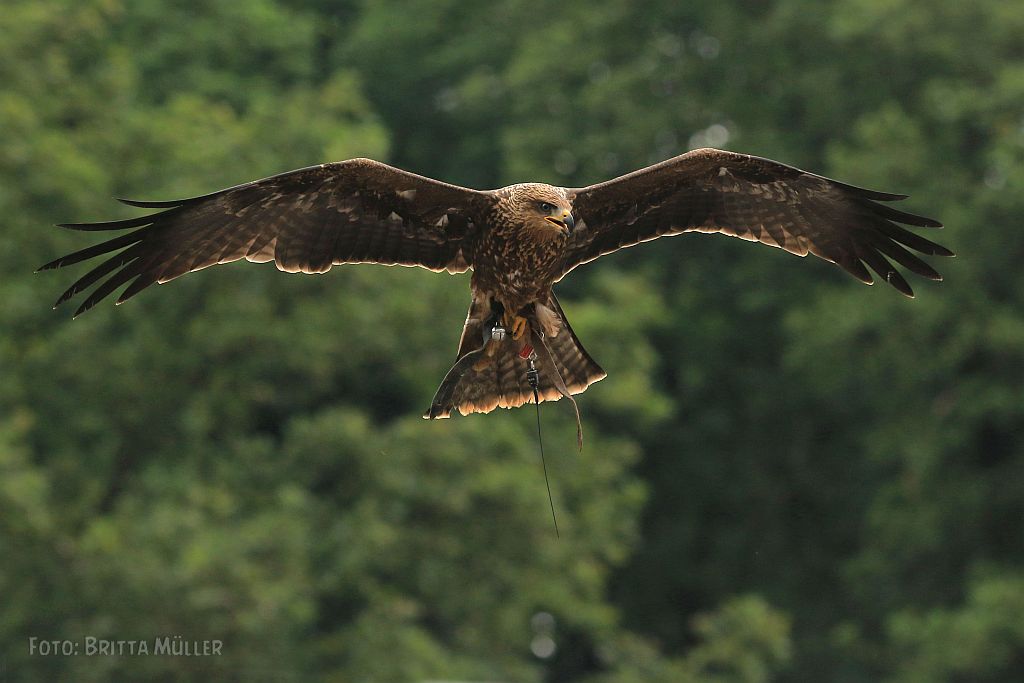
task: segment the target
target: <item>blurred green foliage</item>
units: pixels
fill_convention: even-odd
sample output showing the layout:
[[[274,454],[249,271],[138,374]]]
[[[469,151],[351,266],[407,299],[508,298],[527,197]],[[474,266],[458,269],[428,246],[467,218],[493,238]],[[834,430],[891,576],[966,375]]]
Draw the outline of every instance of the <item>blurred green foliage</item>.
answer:
[[[211,680],[712,682],[809,681],[1011,681],[1024,679],[1024,275],[1020,268],[1024,206],[1024,8],[1018,3],[905,0],[670,2],[383,0],[175,0],[7,0],[0,15],[0,505],[0,679],[15,681]],[[573,327],[611,376],[581,397],[588,445],[577,457],[567,405],[544,407],[561,540],[552,532],[528,410],[428,423],[418,418],[456,350],[468,281],[402,269],[340,267],[323,277],[286,277],[267,265],[216,268],[146,293],[124,308],[101,307],[73,323],[48,306],[66,284],[65,274],[32,275],[33,267],[90,241],[50,224],[134,215],[108,197],[185,197],[304,165],[368,155],[447,180],[485,188],[525,179],[585,185],[705,144],[761,154],[862,185],[912,194],[908,207],[947,222],[941,239],[962,257],[941,263],[946,284],[917,283],[918,300],[858,285],[833,267],[733,240],[688,236],[634,249],[576,271],[560,289]],[[29,654],[28,639],[174,637],[224,640],[222,657],[43,657]]]

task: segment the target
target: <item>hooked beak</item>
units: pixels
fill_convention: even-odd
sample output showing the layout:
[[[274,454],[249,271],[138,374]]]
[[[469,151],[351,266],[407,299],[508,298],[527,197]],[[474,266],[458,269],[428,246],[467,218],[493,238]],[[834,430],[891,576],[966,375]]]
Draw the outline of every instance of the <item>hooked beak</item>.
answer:
[[[545,220],[564,229],[571,234],[575,228],[575,221],[570,211],[564,210],[560,218],[556,218],[552,216],[545,217]]]
[[[575,221],[570,211],[565,211],[562,219],[567,229],[570,234],[574,231],[575,227]]]

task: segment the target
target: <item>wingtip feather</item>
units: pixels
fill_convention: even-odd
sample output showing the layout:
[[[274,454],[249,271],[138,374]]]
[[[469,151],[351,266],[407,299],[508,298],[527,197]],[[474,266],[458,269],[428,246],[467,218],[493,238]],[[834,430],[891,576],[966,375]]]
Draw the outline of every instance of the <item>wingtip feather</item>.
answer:
[[[898,291],[905,296],[909,298],[916,298],[912,288],[902,275],[896,271],[892,270],[886,274],[886,281]]]
[[[151,214],[122,220],[85,223],[61,223],[56,225],[61,228],[78,231],[97,231],[118,230],[141,227],[151,224],[166,212],[159,212]]]
[[[95,303],[88,300],[80,305],[73,315],[72,314],[72,319],[75,319],[92,308]]]
[[[863,198],[882,202],[901,201],[907,199],[909,195],[897,193],[892,193],[879,191],[854,185],[829,178],[824,179],[845,190]],[[817,177],[825,178],[822,175]],[[812,176],[817,174],[808,174]]]
[[[888,202],[908,200],[909,195],[900,193],[890,193],[867,189],[865,188],[857,188],[863,196],[876,201]]]
[[[61,257],[47,263],[37,268],[34,272],[38,273],[44,271],[58,269],[64,266],[67,255]]]
[[[187,200],[176,200],[154,201],[136,200],[120,197],[114,197],[115,200],[126,205],[139,208],[172,208],[182,205]]]

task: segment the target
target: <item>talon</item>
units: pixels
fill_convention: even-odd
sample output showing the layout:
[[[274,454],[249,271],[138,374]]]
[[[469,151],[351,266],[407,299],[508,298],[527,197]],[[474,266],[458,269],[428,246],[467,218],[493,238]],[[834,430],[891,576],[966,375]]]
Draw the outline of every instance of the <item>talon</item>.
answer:
[[[528,323],[525,317],[515,316],[512,327],[513,339],[517,341],[522,338],[528,329]]]

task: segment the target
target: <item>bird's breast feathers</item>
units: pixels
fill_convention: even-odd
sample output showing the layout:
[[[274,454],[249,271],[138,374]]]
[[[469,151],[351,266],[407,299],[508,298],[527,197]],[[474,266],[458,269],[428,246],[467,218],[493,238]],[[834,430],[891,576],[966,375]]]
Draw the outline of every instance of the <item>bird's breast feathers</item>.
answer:
[[[474,277],[477,286],[487,291],[491,291],[507,302],[529,303],[550,286],[556,276],[556,270],[565,246],[565,239],[537,239],[535,231],[523,226],[506,225],[491,230],[477,252]]]

